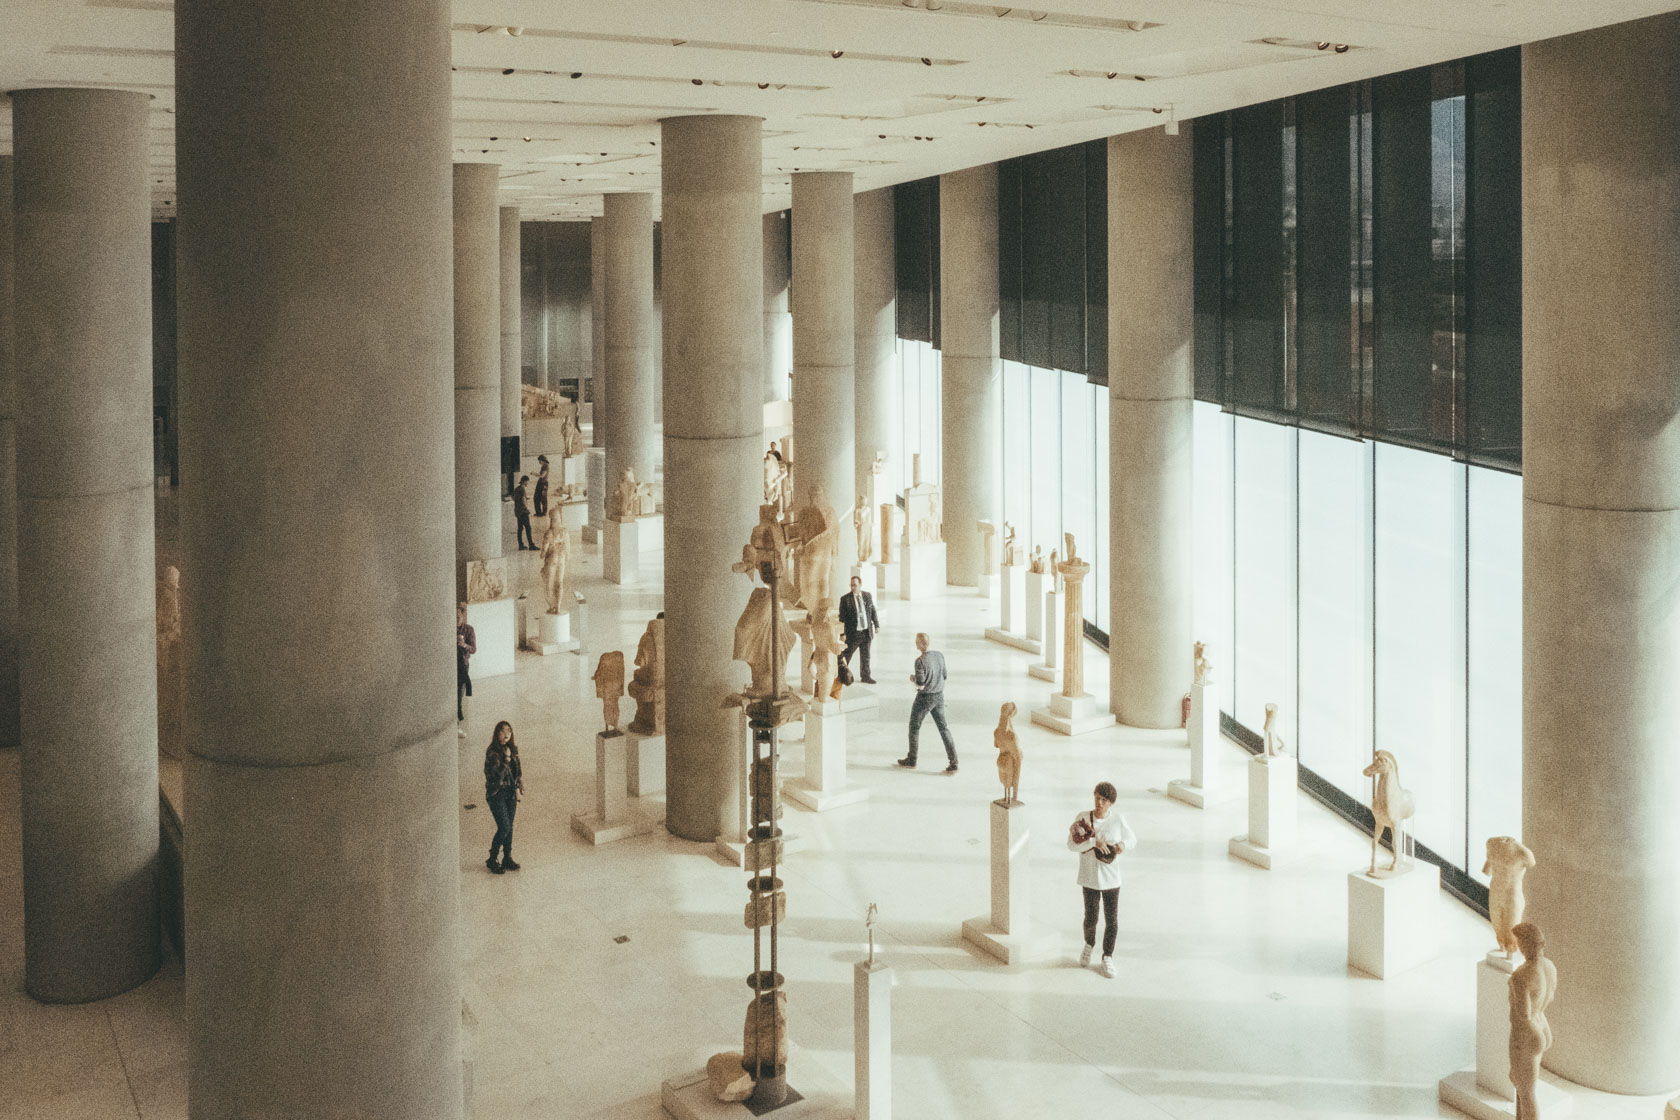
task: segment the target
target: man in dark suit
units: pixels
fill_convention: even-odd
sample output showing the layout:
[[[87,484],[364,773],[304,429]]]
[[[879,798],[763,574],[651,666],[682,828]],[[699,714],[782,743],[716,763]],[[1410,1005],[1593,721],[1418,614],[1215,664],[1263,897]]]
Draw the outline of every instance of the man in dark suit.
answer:
[[[850,591],[839,604],[839,617],[844,628],[845,648],[840,657],[841,677],[844,683],[851,683],[849,663],[854,651],[860,651],[861,682],[869,684],[876,683],[871,675],[870,648],[873,636],[879,628],[879,622],[872,596],[861,589],[861,580],[854,575],[850,582]]]

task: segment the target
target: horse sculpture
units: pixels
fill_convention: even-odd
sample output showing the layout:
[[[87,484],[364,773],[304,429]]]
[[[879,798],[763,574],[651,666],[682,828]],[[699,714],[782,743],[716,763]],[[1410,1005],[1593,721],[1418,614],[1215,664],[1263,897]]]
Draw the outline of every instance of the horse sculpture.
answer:
[[[1374,818],[1370,875],[1377,875],[1378,844],[1385,828],[1390,831],[1393,854],[1393,858],[1387,872],[1397,873],[1403,843],[1403,824],[1415,814],[1415,800],[1411,791],[1400,788],[1397,759],[1387,750],[1377,750],[1372,763],[1363,770],[1362,774],[1373,779],[1372,809]]]

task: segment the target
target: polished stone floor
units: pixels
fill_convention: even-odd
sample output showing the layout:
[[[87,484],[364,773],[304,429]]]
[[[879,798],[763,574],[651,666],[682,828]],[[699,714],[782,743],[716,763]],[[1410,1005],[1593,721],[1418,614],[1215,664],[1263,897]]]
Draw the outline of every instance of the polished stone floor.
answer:
[[[1241,799],[1200,812],[1164,796],[1167,781],[1188,772],[1183,734],[1112,729],[1069,740],[1029,724],[1026,710],[1045,703],[1051,686],[1026,676],[1029,656],[980,639],[997,606],[961,593],[916,605],[884,599],[876,659],[881,706],[851,716],[852,778],[870,788],[869,801],[818,816],[789,805],[786,825],[802,842],[784,869],[790,909],[782,944],[793,1041],[803,1059],[849,1081],[852,1061],[851,965],[864,954],[866,905],[879,903],[878,952],[895,968],[893,1086],[898,1117],[991,1120],[1095,1114],[1138,1120],[1263,1120],[1457,1116],[1436,1102],[1436,1080],[1472,1061],[1475,962],[1492,942],[1485,921],[1443,896],[1442,952],[1434,962],[1382,983],[1345,966],[1345,874],[1366,859],[1369,840],[1303,797],[1301,858],[1269,873],[1227,856],[1226,839],[1246,830]],[[742,873],[660,830],[595,850],[569,830],[570,815],[591,805],[598,708],[588,676],[601,649],[633,651],[644,622],[660,607],[659,564],[645,565],[642,585],[620,589],[601,582],[599,548],[584,547],[582,654],[520,655],[515,675],[480,682],[460,741],[462,902],[466,959],[463,1015],[473,1117],[655,1120],[661,1079],[696,1068],[714,1051],[739,1048],[751,958]],[[0,755],[0,1117],[164,1120],[187,1115],[181,965],[120,998],[78,1007],[41,1007],[23,994],[17,752]],[[987,803],[998,794],[990,735],[1002,699],[1021,706],[1022,794],[1030,812],[1033,914],[1061,937],[1056,960],[1007,970],[961,943],[961,921],[988,911]],[[1077,967],[1079,896],[1064,831],[1099,779],[1113,780],[1140,843],[1124,865],[1116,980]],[[925,726],[922,770],[900,771],[915,629],[926,629],[950,660],[949,705],[963,770],[946,778],[935,729]],[[492,877],[482,864],[492,827],[479,784],[482,749],[499,718],[515,723],[529,787],[515,826],[520,872]],[[1577,1118],[1657,1118],[1661,1102],[1577,1091]],[[1087,646],[1087,683],[1106,691],[1106,659]],[[1243,753],[1228,743],[1218,763],[1239,783]],[[803,754],[796,727],[784,755],[786,773],[798,774]],[[520,560],[535,597],[535,556]],[[657,818],[662,804],[653,797],[639,809]]]

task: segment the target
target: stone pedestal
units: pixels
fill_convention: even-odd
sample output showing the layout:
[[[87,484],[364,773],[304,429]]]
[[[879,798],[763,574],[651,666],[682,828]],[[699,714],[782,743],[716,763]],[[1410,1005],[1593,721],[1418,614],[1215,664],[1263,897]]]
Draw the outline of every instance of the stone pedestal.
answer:
[[[1024,575],[1024,634],[1027,639],[1042,642],[1044,635],[1044,621],[1045,593],[1054,587],[1054,576],[1049,574],[1029,571]]]
[[[605,503],[606,479],[605,448],[593,446],[586,451],[586,475],[588,519],[583,531],[583,542],[595,543],[600,540],[605,522]]]
[[[1439,868],[1432,864],[1415,861],[1406,873],[1386,878],[1372,878],[1362,870],[1348,874],[1348,965],[1384,980],[1435,958],[1439,943]]]
[[[879,707],[879,697],[876,691],[876,686],[855,684],[843,688],[840,703],[842,710],[848,713]],[[853,664],[854,675],[857,671],[858,665],[857,659],[854,655]]]
[[[567,611],[559,614],[540,613],[531,616],[528,622],[526,647],[532,651],[546,656],[580,649],[580,641],[572,636],[571,612]]]
[[[1003,565],[999,572],[1000,608],[999,626],[985,629],[985,638],[1037,655],[1042,652],[1042,640],[1026,638],[1027,604],[1026,569],[1019,565]]]
[[[632,797],[639,797],[664,791],[666,771],[666,742],[664,734],[646,735],[627,730],[627,793]]]
[[[477,651],[471,658],[469,672],[474,680],[514,673],[518,637],[518,609],[512,597],[467,604],[467,623],[473,627]]]
[[[855,1120],[891,1120],[892,1055],[891,1046],[891,992],[894,982],[894,972],[884,961],[877,960],[872,964],[866,960],[857,962],[854,967],[854,1056]]]
[[[622,521],[607,519],[602,528],[603,550],[603,575],[608,582],[616,585],[633,584],[639,582],[640,544],[640,520]]]
[[[899,570],[899,598],[905,600],[926,599],[943,593],[946,579],[946,541],[905,545],[900,555]]]
[[[851,576],[860,580],[861,590],[870,594],[872,598],[878,598],[878,586],[877,565],[871,562],[863,562],[852,567]]]
[[[600,845],[649,831],[649,826],[630,811],[627,794],[627,737],[622,731],[600,732],[596,737],[596,783],[595,812],[574,814],[571,820],[573,829],[593,844]]]
[[[977,579],[977,596],[982,599],[995,600],[999,597],[1000,578],[997,572],[981,573]]]
[[[801,1047],[789,1044],[789,1103],[765,1114],[777,1120],[854,1120],[852,1095],[843,1082],[801,1052]],[[713,1094],[704,1068],[664,1080],[661,1087],[661,1105],[665,1114],[675,1120],[754,1120],[755,1115],[743,1102],[719,1102]],[[741,1040],[737,1029],[732,1045],[739,1047]]]
[[[1442,1102],[1478,1120],[1515,1120],[1515,1102],[1480,1084],[1475,1070],[1462,1070],[1439,1082],[1438,1095]],[[1542,1080],[1535,1086],[1539,1112],[1535,1120],[1558,1120],[1573,1115],[1573,1097]],[[1680,1120],[1680,1111],[1675,1102],[1670,1102],[1665,1109],[1665,1120]]]
[[[1297,793],[1297,765],[1294,756],[1282,755],[1269,757],[1260,754],[1249,761],[1248,835],[1232,838],[1228,846],[1229,853],[1268,870],[1294,846],[1297,833],[1298,798]]]
[[[1029,836],[1024,802],[1006,804],[1000,800],[990,803],[990,913],[962,922],[962,939],[1008,965],[1045,958],[1053,951],[1057,936],[1051,931],[1034,929],[1030,911],[1032,879],[1028,848]]]
[[[574,499],[560,503],[562,524],[569,531],[584,533],[588,527],[588,508],[587,499]]]
[[[1216,685],[1210,684],[1193,684],[1188,729],[1190,753],[1190,776],[1188,780],[1176,779],[1169,782],[1168,795],[1201,809],[1211,802],[1228,800],[1236,796],[1236,792],[1218,780],[1218,767],[1210,756],[1221,741],[1219,718],[1220,707]]]
[[[805,807],[820,812],[867,800],[868,788],[848,782],[846,717],[841,702],[831,700],[812,704],[805,715],[805,772],[803,778],[784,783],[783,793]]]
[[[1029,666],[1029,675],[1037,679],[1057,684],[1059,676],[1059,655],[1063,640],[1062,632],[1063,624],[1060,607],[1060,597],[1054,589],[1044,592],[1043,617],[1043,635],[1041,644],[1043,652],[1043,663]]]
[[[1058,693],[1051,695],[1048,708],[1033,709],[1030,714],[1033,723],[1070,736],[1084,734],[1112,726],[1114,721],[1111,715],[1098,709],[1094,697],[1088,694],[1070,697]]]

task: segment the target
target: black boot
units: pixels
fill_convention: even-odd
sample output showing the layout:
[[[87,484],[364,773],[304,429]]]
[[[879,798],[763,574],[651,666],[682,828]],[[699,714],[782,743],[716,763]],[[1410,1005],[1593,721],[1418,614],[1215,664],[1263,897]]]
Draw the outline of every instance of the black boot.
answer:
[[[516,871],[520,869],[520,865],[513,860],[510,850],[504,852],[502,864],[502,870],[507,871]]]

